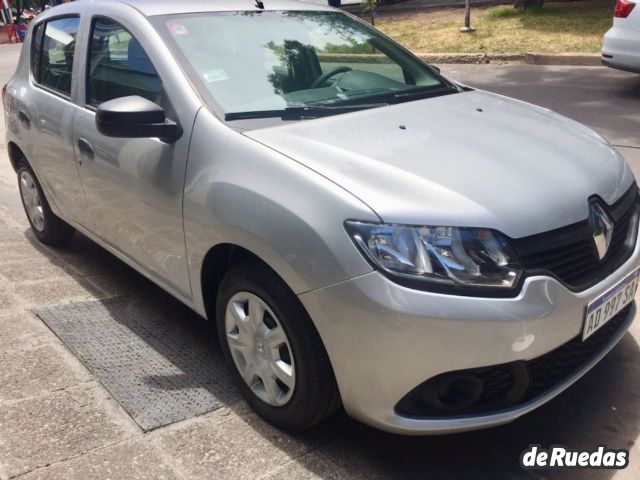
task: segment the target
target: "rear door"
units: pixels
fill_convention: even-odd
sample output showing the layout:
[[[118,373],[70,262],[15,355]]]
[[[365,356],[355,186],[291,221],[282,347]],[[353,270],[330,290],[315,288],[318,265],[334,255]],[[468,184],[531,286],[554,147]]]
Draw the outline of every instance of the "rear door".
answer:
[[[155,65],[163,61],[147,53],[150,42],[141,28],[123,19],[116,20],[105,15],[98,15],[91,19],[88,42],[88,51],[83,72],[86,77],[84,103],[74,122],[74,143],[80,164],[79,172],[87,197],[87,211],[91,223],[88,227],[99,237],[136,264],[180,298],[190,298],[191,294],[186,256],[182,214],[182,199],[190,134],[197,110],[177,111],[170,93],[171,80],[166,84]],[[95,113],[98,106],[105,101],[134,95],[144,97],[163,107],[168,118],[183,125],[184,134],[175,144],[166,144],[156,138],[127,139],[106,137],[98,132],[95,125]]]
[[[76,85],[73,79],[77,68],[76,49],[80,23],[80,17],[74,15],[57,18],[37,24],[34,28],[31,47],[31,84],[28,95],[18,95],[17,108],[20,128],[30,147],[28,157],[41,183],[47,192],[47,197],[55,210],[68,221],[76,221],[79,213],[84,206],[84,196],[79,179],[73,145],[73,120],[77,109],[72,100]]]

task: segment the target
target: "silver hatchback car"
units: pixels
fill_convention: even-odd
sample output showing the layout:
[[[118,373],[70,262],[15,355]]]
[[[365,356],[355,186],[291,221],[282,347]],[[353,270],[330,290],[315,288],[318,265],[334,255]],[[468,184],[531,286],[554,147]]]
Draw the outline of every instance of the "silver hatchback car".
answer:
[[[623,336],[635,314],[633,301],[638,279],[638,189],[628,165],[610,145],[594,131],[542,108],[456,84],[368,25],[333,8],[287,0],[189,0],[97,0],[54,7],[33,21],[15,76],[4,89],[8,150],[18,177],[24,206],[35,235],[46,245],[63,245],[77,229],[217,325],[223,351],[248,402],[260,415],[282,429],[308,428],[343,406],[348,415],[381,429],[408,434],[452,432],[503,424],[527,413],[563,391],[598,362]]]

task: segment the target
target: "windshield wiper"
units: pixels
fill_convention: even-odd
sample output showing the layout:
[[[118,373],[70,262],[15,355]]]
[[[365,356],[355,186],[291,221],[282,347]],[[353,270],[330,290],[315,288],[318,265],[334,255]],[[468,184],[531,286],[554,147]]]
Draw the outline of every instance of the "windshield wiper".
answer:
[[[240,112],[231,112],[225,114],[225,121],[267,118],[280,118],[284,120],[296,120],[309,119],[346,113],[377,107],[388,106],[388,103],[375,103],[371,104],[337,105],[333,106],[292,106],[277,110],[264,110]]]
[[[393,98],[400,102],[404,101],[413,100],[418,97],[427,98],[439,96],[456,93],[459,93],[459,90],[452,87],[445,86],[444,88],[435,88],[431,87],[414,89],[415,90],[407,90],[403,91],[393,94]]]

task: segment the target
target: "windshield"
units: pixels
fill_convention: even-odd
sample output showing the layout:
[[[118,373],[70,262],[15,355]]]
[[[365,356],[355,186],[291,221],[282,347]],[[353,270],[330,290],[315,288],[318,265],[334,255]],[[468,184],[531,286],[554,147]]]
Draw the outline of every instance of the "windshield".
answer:
[[[162,17],[158,23],[181,59],[198,79],[198,85],[226,116],[227,120],[276,116],[286,111],[289,115],[298,112],[307,117],[351,111],[358,107],[367,108],[457,91],[454,86],[374,29],[340,12],[321,11],[243,11],[206,13]]]

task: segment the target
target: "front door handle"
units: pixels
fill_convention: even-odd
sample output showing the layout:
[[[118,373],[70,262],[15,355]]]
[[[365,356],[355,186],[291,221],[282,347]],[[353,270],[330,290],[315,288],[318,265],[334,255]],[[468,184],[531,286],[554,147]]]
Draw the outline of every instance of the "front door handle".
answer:
[[[90,142],[84,138],[78,138],[77,145],[81,155],[81,157],[85,157],[90,160],[94,160],[94,151],[92,146]],[[80,160],[79,163],[82,164],[82,160]]]

